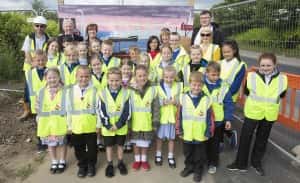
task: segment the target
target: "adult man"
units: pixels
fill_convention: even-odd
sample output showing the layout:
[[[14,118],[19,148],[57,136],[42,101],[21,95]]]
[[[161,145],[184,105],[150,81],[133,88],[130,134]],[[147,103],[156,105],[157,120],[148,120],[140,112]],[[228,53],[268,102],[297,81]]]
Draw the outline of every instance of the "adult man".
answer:
[[[23,67],[23,70],[25,73],[35,66],[32,65],[34,54],[36,50],[45,50],[49,37],[45,32],[47,25],[47,20],[42,16],[38,16],[33,19],[33,26],[34,32],[33,32],[26,36],[23,45],[21,49],[25,54],[25,59]],[[28,88],[25,87],[23,106],[24,111],[22,115],[17,117],[18,120],[22,120],[26,118],[30,115],[31,111],[30,110],[30,106],[29,93]]]
[[[65,36],[70,36],[70,34],[73,38],[73,41],[79,41],[77,42],[83,41],[83,37],[79,35],[75,34],[74,35],[75,26],[73,21],[71,20],[73,19],[65,18],[67,19],[63,19],[62,25],[63,31],[63,33],[58,36],[58,40],[61,47],[62,49],[63,47],[62,43]]]
[[[192,35],[191,41],[191,45],[200,45],[201,41],[201,37],[200,33],[202,28],[207,27],[211,28],[213,33],[213,38],[212,42],[213,44],[217,44],[221,46],[222,42],[224,41],[224,37],[222,33],[218,27],[216,23],[211,22],[212,17],[212,13],[210,11],[206,10],[205,10],[200,13],[200,28],[194,28]]]
[[[32,57],[34,56],[34,52],[39,49],[41,50],[45,50],[47,41],[48,41],[49,37],[45,32],[47,25],[47,20],[42,16],[38,16],[33,19],[33,26],[34,32],[33,32],[26,36],[23,46],[21,50],[24,51],[25,55],[25,60],[23,68],[24,71],[30,70],[31,68]]]

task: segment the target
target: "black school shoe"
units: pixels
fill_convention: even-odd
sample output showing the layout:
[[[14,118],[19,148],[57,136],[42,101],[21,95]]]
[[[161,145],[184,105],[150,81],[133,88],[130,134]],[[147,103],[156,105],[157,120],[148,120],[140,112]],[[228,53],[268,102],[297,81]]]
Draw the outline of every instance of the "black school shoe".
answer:
[[[105,152],[106,150],[105,151],[105,146],[101,143],[96,146],[98,146],[98,150],[101,152]]]
[[[58,168],[58,164],[51,164],[50,168],[50,172],[51,174],[55,174],[57,172]]]
[[[59,163],[57,169],[57,171],[55,172],[59,173],[63,173],[65,171],[66,167],[66,163]]]
[[[160,166],[162,166],[163,162],[163,160],[162,156],[155,156],[155,165]]]
[[[96,173],[95,168],[95,166],[93,165],[89,165],[91,166],[88,166],[87,172],[87,176],[90,177],[94,177]]]
[[[197,173],[194,173],[194,174],[193,178],[194,182],[201,182],[202,178],[202,175]]]
[[[80,167],[77,173],[77,176],[80,178],[84,178],[87,174],[87,168],[83,167],[85,168],[81,167]]]
[[[114,175],[114,169],[113,165],[109,164],[106,168],[105,172],[105,176],[109,178],[113,177]]]
[[[123,161],[122,161],[118,163],[117,167],[119,170],[121,175],[127,175],[128,174],[128,170],[127,170],[126,166]]]
[[[265,172],[263,168],[260,166],[254,167],[256,166],[252,166],[255,170],[256,173],[261,176],[265,176]]]
[[[184,168],[180,173],[181,178],[182,177],[186,177],[193,173],[193,170],[186,168]]]
[[[169,167],[172,168],[176,168],[176,163],[175,158],[168,158]]]

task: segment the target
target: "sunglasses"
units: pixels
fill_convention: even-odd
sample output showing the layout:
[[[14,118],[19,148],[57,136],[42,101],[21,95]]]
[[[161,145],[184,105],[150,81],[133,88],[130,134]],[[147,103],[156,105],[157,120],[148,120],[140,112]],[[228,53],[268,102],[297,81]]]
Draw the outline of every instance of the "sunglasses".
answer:
[[[35,27],[39,28],[37,27],[43,28],[47,27],[46,26],[42,24],[35,24]]]
[[[201,34],[202,37],[210,37],[212,35],[210,34]]]

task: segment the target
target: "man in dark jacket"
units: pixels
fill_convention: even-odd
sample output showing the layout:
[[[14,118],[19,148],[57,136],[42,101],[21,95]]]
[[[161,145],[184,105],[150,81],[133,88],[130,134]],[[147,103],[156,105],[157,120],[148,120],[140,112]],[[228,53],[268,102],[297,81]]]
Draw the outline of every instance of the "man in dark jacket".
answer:
[[[64,37],[69,37],[71,36],[73,40],[74,41],[78,42],[83,41],[83,37],[79,35],[75,34],[74,33],[75,27],[74,23],[72,19],[66,18],[67,19],[63,19],[62,25],[63,31],[63,33],[58,36],[58,41],[60,45],[60,48],[63,48],[62,42],[63,44]]]
[[[193,31],[191,41],[191,45],[200,45],[201,40],[200,29],[204,27],[209,27],[212,29],[213,33],[213,38],[212,42],[213,44],[217,44],[221,46],[224,40],[224,37],[222,33],[218,27],[218,25],[212,22],[211,21],[212,17],[212,13],[210,11],[206,10],[205,10],[200,13],[200,28],[194,28]]]

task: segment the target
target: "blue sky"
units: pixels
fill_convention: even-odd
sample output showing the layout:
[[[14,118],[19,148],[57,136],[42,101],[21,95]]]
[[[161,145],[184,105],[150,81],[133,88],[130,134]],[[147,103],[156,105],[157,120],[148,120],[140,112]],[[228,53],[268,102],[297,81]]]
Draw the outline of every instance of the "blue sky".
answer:
[[[149,0],[145,1],[139,0],[108,0],[104,3],[102,4],[107,4],[111,2],[117,4],[121,3],[119,2],[123,2],[126,4],[141,4],[142,1],[144,6],[146,1],[148,5],[149,4],[160,4],[163,2],[168,5],[169,4],[185,5],[187,1],[188,0]],[[31,4],[32,0],[1,0],[0,9],[1,10],[13,9],[17,10],[20,9],[26,10],[31,9]],[[209,9],[212,5],[224,1],[222,0],[195,0],[195,8],[198,9]],[[57,9],[57,0],[43,0],[45,5],[49,9]],[[65,3],[70,2],[99,2],[99,0],[65,0]]]

